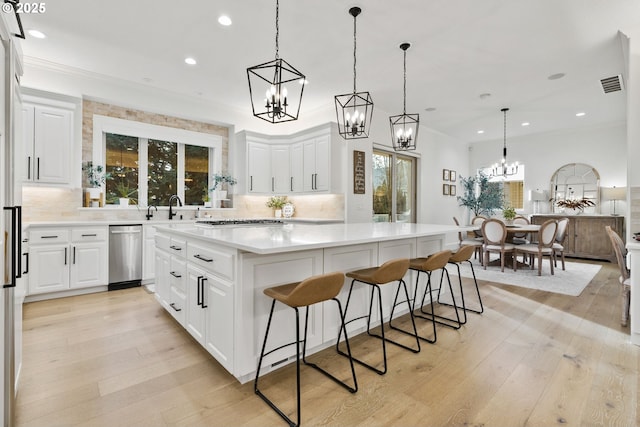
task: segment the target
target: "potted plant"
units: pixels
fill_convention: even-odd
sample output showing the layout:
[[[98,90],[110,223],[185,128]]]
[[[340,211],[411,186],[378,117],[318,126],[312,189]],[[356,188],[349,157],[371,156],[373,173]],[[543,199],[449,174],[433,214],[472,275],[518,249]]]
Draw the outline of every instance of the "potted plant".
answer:
[[[237,180],[230,175],[226,173],[215,173],[212,178],[212,182],[213,182],[212,186],[209,191],[216,191],[216,199],[221,200],[226,199],[227,195],[227,190],[222,190],[222,185],[227,184],[228,186],[232,186],[236,184]]]
[[[86,176],[87,182],[89,186],[86,190],[90,203],[101,199],[102,185],[106,180],[111,178],[111,175],[104,171],[103,165],[94,165],[92,161],[83,162],[82,169]]]
[[[508,225],[513,225],[515,217],[517,216],[516,210],[512,207],[508,206],[510,207],[504,207],[502,211],[502,215],[504,219],[505,224]]]
[[[119,204],[121,207],[128,206],[131,200],[135,205],[136,199],[130,197],[137,192],[137,189],[131,189],[126,181],[122,180],[122,181],[118,182],[115,189],[119,197]]]
[[[287,196],[272,196],[267,200],[266,206],[275,210],[274,213],[275,217],[278,218],[282,216],[282,209],[285,204],[287,204]]]
[[[204,186],[204,192],[202,198],[203,204],[204,202],[204,207],[208,207],[208,208],[212,207],[212,204],[209,190],[208,186]]]
[[[502,188],[498,182],[489,182],[489,177],[485,174],[481,172],[476,176],[464,177],[460,177],[463,190],[463,194],[457,197],[460,206],[466,207],[477,216],[485,214],[490,215],[496,210],[502,208],[504,195]]]

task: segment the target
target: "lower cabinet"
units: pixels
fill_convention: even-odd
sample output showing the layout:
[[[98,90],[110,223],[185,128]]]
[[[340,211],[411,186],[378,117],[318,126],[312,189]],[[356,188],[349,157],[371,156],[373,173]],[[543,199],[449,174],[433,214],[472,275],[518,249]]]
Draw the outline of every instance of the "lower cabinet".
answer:
[[[624,217],[620,216],[598,215],[574,215],[570,216],[554,215],[537,215],[532,217],[532,224],[541,224],[550,219],[559,219],[567,217],[569,221],[563,245],[565,249],[565,256],[572,257],[595,259],[608,260],[615,263],[615,254],[609,238],[606,233],[605,226],[609,226],[620,235],[624,237]]]
[[[107,227],[92,227],[64,228],[37,228],[29,231],[30,246],[29,253],[30,272],[29,277],[28,294],[37,294],[106,285],[108,284],[108,258]]]

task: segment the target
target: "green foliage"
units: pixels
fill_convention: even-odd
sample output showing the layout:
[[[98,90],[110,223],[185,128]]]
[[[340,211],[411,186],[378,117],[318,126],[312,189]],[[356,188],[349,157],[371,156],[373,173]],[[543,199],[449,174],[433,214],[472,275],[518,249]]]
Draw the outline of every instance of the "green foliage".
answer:
[[[481,172],[477,175],[472,177],[460,177],[460,181],[463,189],[463,194],[457,197],[460,206],[468,207],[476,216],[481,215],[491,215],[495,210],[499,209],[503,206],[503,202],[504,195],[502,185],[497,182],[490,182],[488,176]]]
[[[287,202],[287,196],[271,196],[266,203],[266,207],[273,208],[277,210],[282,208]]]
[[[237,180],[230,175],[229,174],[221,173],[215,173],[212,178],[213,185],[210,191],[215,191],[218,187],[220,185],[224,183],[226,183],[231,186],[237,184]]]
[[[512,207],[504,207],[502,213],[504,219],[507,220],[513,220],[517,215],[516,210]]]
[[[91,188],[99,188],[107,179],[111,179],[111,173],[105,173],[102,165],[96,165],[95,167],[92,161],[88,161],[83,164],[82,169],[86,174],[87,180]]]

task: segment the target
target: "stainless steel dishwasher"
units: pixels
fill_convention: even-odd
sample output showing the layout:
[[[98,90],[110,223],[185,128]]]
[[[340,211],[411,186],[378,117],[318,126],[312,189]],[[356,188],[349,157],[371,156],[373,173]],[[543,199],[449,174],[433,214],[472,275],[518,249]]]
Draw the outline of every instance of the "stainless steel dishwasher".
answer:
[[[108,290],[122,289],[136,286],[140,286],[142,277],[142,225],[118,225],[109,227],[109,281]]]

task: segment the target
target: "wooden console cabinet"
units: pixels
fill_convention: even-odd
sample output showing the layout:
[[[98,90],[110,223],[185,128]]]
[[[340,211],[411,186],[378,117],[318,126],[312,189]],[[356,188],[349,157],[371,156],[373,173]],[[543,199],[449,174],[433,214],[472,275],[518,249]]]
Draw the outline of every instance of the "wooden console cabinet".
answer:
[[[572,257],[606,260],[612,262],[616,262],[615,254],[609,238],[605,230],[605,226],[609,226],[621,236],[624,237],[624,216],[593,215],[556,215],[533,215],[531,222],[539,225],[550,219],[570,218],[563,244],[565,248],[565,256]]]

